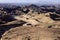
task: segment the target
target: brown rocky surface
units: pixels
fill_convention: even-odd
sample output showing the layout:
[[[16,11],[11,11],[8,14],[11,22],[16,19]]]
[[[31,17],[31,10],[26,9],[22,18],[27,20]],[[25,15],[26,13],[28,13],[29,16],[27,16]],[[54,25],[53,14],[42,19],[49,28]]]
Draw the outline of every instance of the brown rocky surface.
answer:
[[[60,29],[49,29],[45,28],[44,30],[44,28],[36,27],[28,27],[22,26],[24,27],[19,27],[13,28],[5,32],[2,36],[1,40],[60,40],[59,38],[60,36]]]
[[[54,20],[50,18],[50,14],[53,14],[49,12],[49,13],[44,14],[43,12],[42,14],[37,14],[37,12],[34,12],[34,13],[29,12],[28,14],[23,14],[23,15],[16,16],[14,17],[16,19],[15,21],[12,21],[2,25],[13,25],[13,24],[17,24],[21,26],[16,26],[16,27],[13,27],[13,26],[7,26],[7,27],[11,27],[8,31],[6,31],[3,34],[1,38],[1,40],[60,40],[60,21],[55,21]],[[26,23],[24,23],[25,21]],[[23,22],[21,23],[21,22]],[[23,23],[23,24],[22,24]]]
[[[0,10],[0,15],[1,13],[0,18],[0,24],[1,22],[0,27],[0,40],[60,40],[60,16],[59,11],[56,11],[56,13],[54,8],[50,9],[48,6],[47,8],[43,7],[41,8],[40,6],[40,8],[34,5],[31,5],[27,8],[24,7],[20,8],[20,7],[9,9],[11,8],[4,8]],[[41,10],[40,11],[40,9],[41,9]],[[44,10],[44,11],[43,12],[43,10]],[[3,13],[3,14],[2,15],[2,13]],[[2,16],[2,17],[1,18],[1,16]]]

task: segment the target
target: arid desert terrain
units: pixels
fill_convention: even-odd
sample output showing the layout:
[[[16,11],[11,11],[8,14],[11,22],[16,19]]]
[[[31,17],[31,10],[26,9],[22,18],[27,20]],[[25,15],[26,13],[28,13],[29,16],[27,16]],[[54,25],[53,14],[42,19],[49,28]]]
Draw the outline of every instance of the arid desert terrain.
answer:
[[[7,5],[6,8],[3,4],[3,7],[0,3],[1,7],[0,5],[0,40],[60,40],[60,7],[59,9],[60,6],[57,7],[56,5],[49,5],[51,6],[47,5],[43,6],[45,5],[39,6],[32,4],[28,6],[17,6]]]

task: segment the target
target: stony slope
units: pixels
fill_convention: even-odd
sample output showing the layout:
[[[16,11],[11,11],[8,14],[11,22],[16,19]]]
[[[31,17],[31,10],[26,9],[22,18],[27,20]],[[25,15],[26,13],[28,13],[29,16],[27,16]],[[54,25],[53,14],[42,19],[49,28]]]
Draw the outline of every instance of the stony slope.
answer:
[[[32,13],[31,11],[27,14],[25,14],[13,17],[17,20],[9,22],[5,24],[0,25],[0,27],[2,27],[3,28],[4,26],[2,25],[6,25],[5,26],[5,29],[2,30],[7,30],[5,31],[4,31],[3,36],[2,34],[1,40],[60,40],[60,21],[56,21],[51,18],[50,19],[50,14],[53,14],[51,13],[50,12],[45,14],[46,13],[39,14],[36,12]],[[8,28],[6,28],[6,27],[7,27]],[[1,28],[0,28],[0,29],[1,29]]]

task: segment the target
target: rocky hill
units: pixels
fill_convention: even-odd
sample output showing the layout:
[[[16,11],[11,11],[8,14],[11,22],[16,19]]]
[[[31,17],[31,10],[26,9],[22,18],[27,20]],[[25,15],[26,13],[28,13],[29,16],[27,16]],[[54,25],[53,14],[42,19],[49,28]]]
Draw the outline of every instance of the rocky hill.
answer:
[[[54,6],[53,7],[48,6],[47,8],[46,6],[40,6],[39,8],[38,6],[35,5],[25,6],[25,7],[16,7],[16,8],[12,8],[12,9],[11,8],[2,8],[0,9],[0,14],[2,15],[0,16],[0,40],[60,40],[60,12],[58,10],[60,10],[60,9],[57,8],[57,9],[56,8],[54,8]],[[58,10],[57,10],[58,9]]]

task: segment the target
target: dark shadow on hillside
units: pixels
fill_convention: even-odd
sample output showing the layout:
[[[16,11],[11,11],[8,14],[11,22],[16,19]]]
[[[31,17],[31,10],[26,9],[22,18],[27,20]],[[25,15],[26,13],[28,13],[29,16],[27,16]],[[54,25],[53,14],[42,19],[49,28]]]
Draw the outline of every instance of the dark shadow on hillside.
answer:
[[[4,33],[10,29],[13,28],[20,26],[21,26],[26,23],[28,22],[22,21],[21,20],[19,24],[15,24],[5,25],[0,25],[0,39]]]
[[[9,15],[3,15],[5,16],[1,16],[0,19],[0,25],[3,24],[16,20],[13,16]]]
[[[59,16],[55,14],[50,14],[50,18],[51,18],[56,21],[60,21],[59,17],[60,19],[60,16]]]

